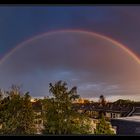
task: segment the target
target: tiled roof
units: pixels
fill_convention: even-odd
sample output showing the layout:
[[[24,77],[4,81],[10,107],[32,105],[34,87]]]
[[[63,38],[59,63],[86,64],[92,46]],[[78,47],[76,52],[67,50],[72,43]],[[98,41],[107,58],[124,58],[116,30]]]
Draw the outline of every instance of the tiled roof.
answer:
[[[133,108],[130,106],[124,106],[126,107],[122,106],[121,106],[114,104],[109,103],[104,106],[100,106],[98,102],[98,105],[97,103],[95,104],[84,104],[80,105],[79,103],[79,105],[77,104],[73,106],[77,109],[90,111],[94,110],[93,111],[95,110],[96,111],[104,110],[108,112],[127,112],[131,110]]]

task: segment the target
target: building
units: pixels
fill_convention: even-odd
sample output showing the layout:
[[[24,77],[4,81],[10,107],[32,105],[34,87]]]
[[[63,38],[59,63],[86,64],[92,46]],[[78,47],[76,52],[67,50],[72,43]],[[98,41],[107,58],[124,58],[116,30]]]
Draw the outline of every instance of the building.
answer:
[[[123,117],[119,118],[111,119],[111,123],[112,125],[116,130],[117,135],[140,135],[140,116],[132,116],[128,117]]]
[[[120,106],[112,103],[108,103],[104,106],[100,106],[100,105],[101,104],[97,103],[79,104],[78,103],[74,104],[75,109],[78,111],[78,112],[86,114],[90,117],[93,118],[98,118],[100,114],[100,113],[104,113],[105,117],[109,119],[114,118],[125,117],[129,115],[130,114],[134,111],[134,108],[131,106],[127,107],[129,106]]]
[[[127,114],[127,117],[123,117],[112,119],[111,120],[112,127],[113,125],[115,129],[116,127],[116,133],[119,135],[140,135],[140,107],[136,106],[136,107],[134,106],[131,111]]]
[[[72,102],[75,103],[81,104],[90,103],[90,101],[84,98],[78,98],[80,99],[76,99],[76,100]]]
[[[33,101],[32,104],[35,116],[34,123],[35,121],[35,125],[37,132],[37,134],[41,134],[43,132],[41,132],[43,129],[44,128],[43,123],[42,115],[43,111],[42,113],[43,109],[42,111],[42,105],[40,101]]]

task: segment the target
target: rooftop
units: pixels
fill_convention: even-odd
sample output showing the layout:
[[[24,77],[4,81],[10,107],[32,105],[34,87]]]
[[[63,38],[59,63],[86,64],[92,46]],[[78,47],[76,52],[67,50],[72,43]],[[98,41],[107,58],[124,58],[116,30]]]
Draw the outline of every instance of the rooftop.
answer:
[[[140,122],[140,116],[132,116],[128,117],[122,117],[114,119],[115,120],[122,120],[127,121]]]

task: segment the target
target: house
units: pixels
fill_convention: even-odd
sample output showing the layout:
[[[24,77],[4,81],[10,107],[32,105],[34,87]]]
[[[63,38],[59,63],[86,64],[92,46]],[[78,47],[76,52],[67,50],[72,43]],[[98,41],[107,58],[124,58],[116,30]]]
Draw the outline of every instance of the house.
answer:
[[[37,132],[37,134],[41,134],[42,132],[40,131],[42,131],[44,127],[43,126],[42,112],[42,105],[40,101],[34,101],[36,102],[32,102],[32,106],[34,111],[35,116],[34,123],[35,121],[35,125]]]
[[[112,125],[116,130],[117,135],[140,135],[140,116],[132,116],[128,117],[123,117],[119,118],[111,119],[111,123]]]
[[[86,114],[90,117],[94,118],[98,118],[101,113],[104,113],[104,116],[109,119],[114,118],[125,117],[132,112],[133,108],[132,106],[120,106],[112,103],[108,103],[104,106],[100,106],[100,104],[98,103],[89,103],[87,104],[74,104],[75,109],[79,112],[82,113]]]
[[[136,106],[133,106],[133,108],[127,115],[127,117],[122,117],[118,118],[112,119],[111,120],[112,127],[113,125],[116,129],[117,134],[120,135],[140,135],[140,107]]]

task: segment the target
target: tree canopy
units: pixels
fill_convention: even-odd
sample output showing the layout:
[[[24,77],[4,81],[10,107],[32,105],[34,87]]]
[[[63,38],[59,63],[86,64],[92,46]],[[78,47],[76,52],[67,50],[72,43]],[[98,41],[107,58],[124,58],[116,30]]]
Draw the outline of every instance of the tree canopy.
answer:
[[[29,93],[27,93],[23,94],[23,97],[21,94],[20,88],[16,86],[12,86],[11,90],[6,92],[7,93],[2,93],[3,96],[5,96],[0,102],[1,102],[0,107],[0,118],[2,127],[0,130],[0,134],[4,134],[21,135],[34,134],[35,131],[34,126],[34,113],[32,107],[32,105],[30,101],[30,97]]]
[[[111,128],[111,126],[110,122],[106,121],[104,116],[103,113],[101,119],[99,119],[99,124],[98,122],[95,130],[95,134],[100,135],[110,135],[114,134],[114,132]]]
[[[54,84],[54,86],[51,82],[49,86],[50,90],[49,90],[53,97],[47,100],[46,103],[46,112],[45,116],[46,120],[44,133],[47,134],[86,134],[86,133],[88,134],[90,130],[89,129],[89,124],[86,122],[84,121],[88,120],[86,117],[80,114],[74,109],[73,105],[73,101],[78,98],[79,98],[79,95],[77,95],[77,89],[78,88],[74,87],[69,90],[66,83],[61,81],[59,81]]]

